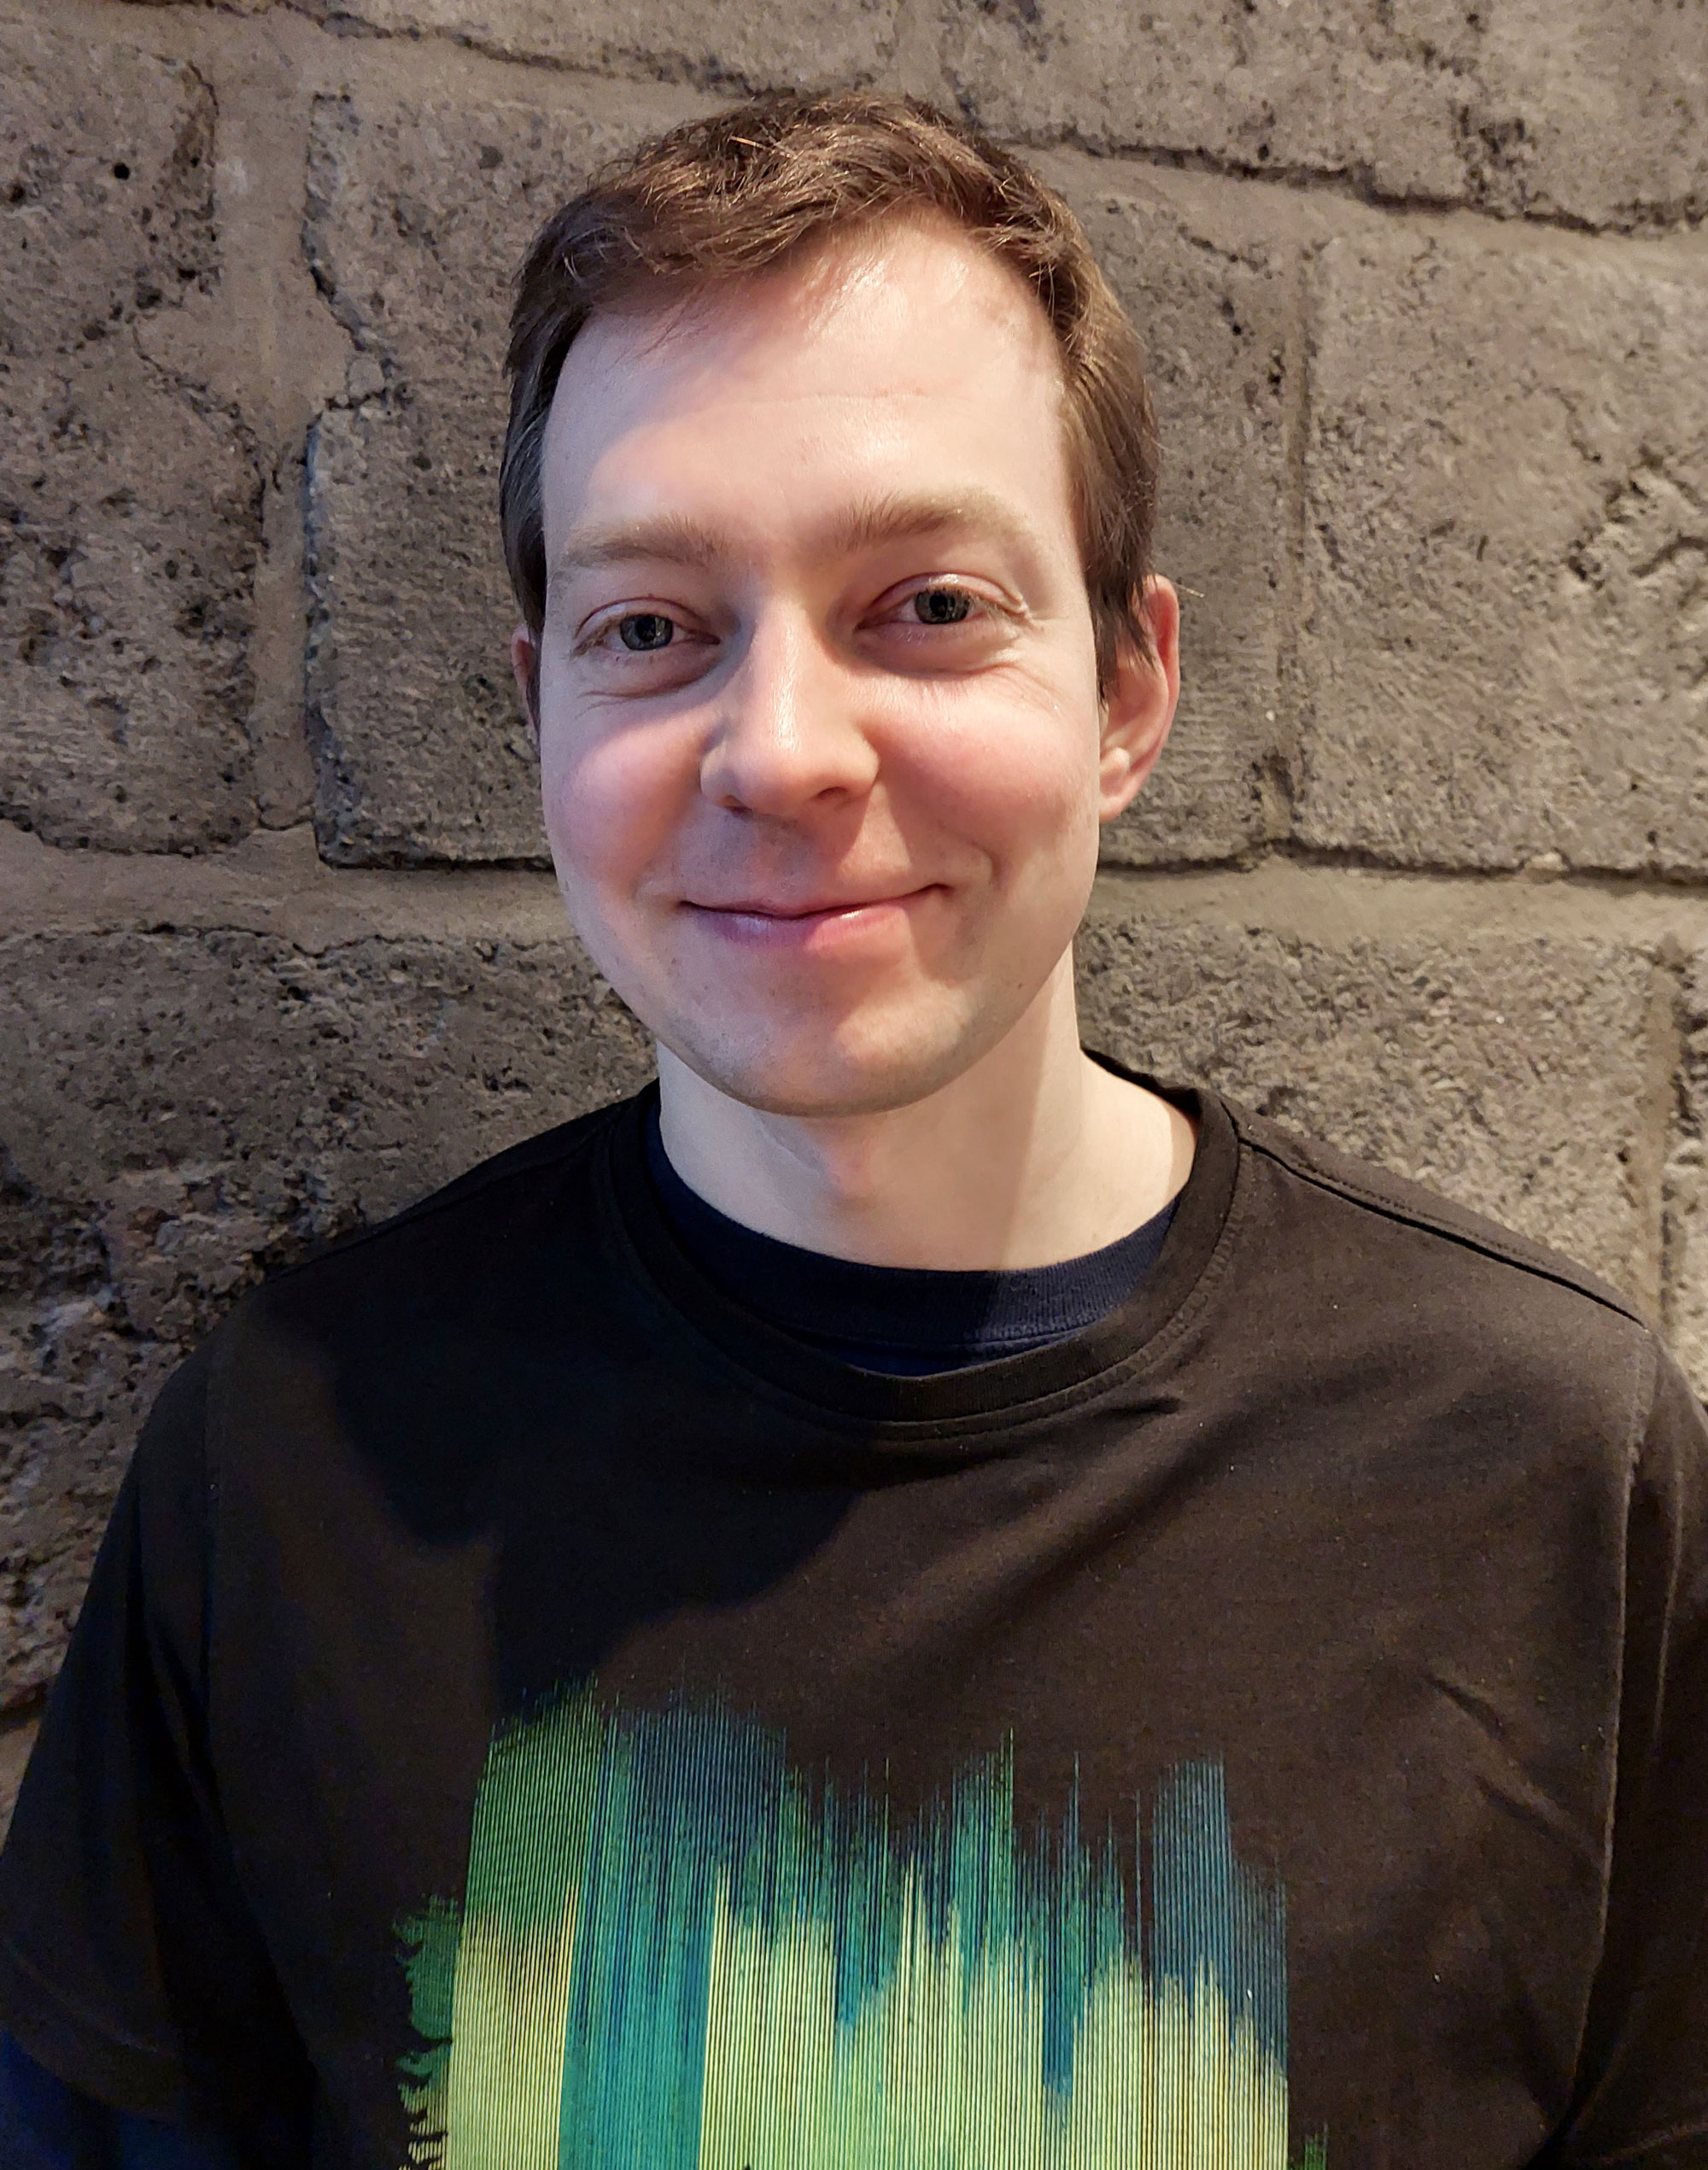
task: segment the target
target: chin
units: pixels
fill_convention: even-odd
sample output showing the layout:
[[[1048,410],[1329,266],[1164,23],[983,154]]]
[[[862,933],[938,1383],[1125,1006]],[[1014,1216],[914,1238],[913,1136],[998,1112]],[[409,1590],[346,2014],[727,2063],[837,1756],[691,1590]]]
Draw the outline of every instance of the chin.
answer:
[[[695,1026],[702,1021],[676,1020],[658,1036],[677,1057],[717,1091],[759,1112],[787,1116],[832,1119],[886,1113],[926,1099],[969,1067],[1007,1028],[982,1032],[974,1020],[938,1013],[936,1016],[847,1021],[828,1028],[824,1021],[756,1024],[745,1032]]]

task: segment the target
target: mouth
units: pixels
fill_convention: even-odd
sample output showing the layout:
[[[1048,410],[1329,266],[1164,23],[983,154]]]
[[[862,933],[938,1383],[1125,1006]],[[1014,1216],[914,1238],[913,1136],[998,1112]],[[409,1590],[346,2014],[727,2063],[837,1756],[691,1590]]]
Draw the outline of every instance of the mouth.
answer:
[[[749,946],[822,947],[832,942],[896,929],[905,923],[912,910],[939,889],[940,884],[926,884],[911,890],[872,897],[815,900],[747,898],[715,902],[684,898],[681,908],[711,933]]]
[[[694,911],[787,921],[822,918],[907,902],[922,889],[864,898],[829,899],[821,902],[787,902],[747,898],[719,904],[685,898],[685,905]]]

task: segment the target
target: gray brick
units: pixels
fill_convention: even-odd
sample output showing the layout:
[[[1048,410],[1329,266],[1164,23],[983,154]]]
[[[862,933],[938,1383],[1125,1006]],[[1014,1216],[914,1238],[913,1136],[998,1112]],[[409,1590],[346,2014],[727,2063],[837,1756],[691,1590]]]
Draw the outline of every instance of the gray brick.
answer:
[[[813,0],[790,9],[732,9],[714,0],[599,0],[569,9],[551,0],[292,0],[306,14],[389,32],[439,32],[505,58],[542,59],[594,71],[644,71],[664,79],[689,80],[729,91],[862,81],[882,66],[893,47],[899,0]]]
[[[1699,1394],[1708,1396],[1708,949],[1696,948],[1684,966],[1679,1012],[1683,1048],[1665,1170],[1664,1320],[1669,1341],[1691,1375]]]
[[[1644,245],[1494,246],[1463,230],[1342,238],[1326,247],[1314,272],[1307,553],[1313,600],[1301,661],[1306,714],[1299,833],[1309,844],[1404,862],[1498,867],[1553,851],[1575,867],[1674,871],[1708,867],[1708,443],[1701,425],[1702,356],[1708,352],[1708,278],[1694,262]]]
[[[1467,911],[1409,927],[1389,914],[1362,933],[1357,890],[1335,889],[1336,913],[1276,914],[1270,889],[1253,884],[1247,905],[1220,884],[1212,901],[1156,897],[1149,885],[1105,898],[1081,938],[1079,956],[1085,1038],[1158,1075],[1208,1081],[1256,1111],[1407,1175],[1577,1259],[1641,1299],[1653,1290],[1656,1209],[1635,1179],[1650,1095],[1646,1038],[1654,967],[1646,950],[1576,929],[1561,934],[1471,922]]]
[[[308,652],[308,693],[316,761],[316,822],[325,857],[343,865],[490,861],[545,862],[535,757],[510,680],[506,646],[515,613],[498,547],[495,506],[500,424],[464,430],[445,409],[401,412],[379,407],[323,416],[309,437],[309,565],[314,607]]]
[[[1161,762],[1132,809],[1106,834],[1105,857],[1118,863],[1188,861],[1230,856],[1261,839],[1272,827],[1271,798],[1280,734],[1280,649],[1292,531],[1288,514],[1287,383],[1301,361],[1298,333],[1300,266],[1289,244],[1237,236],[1189,206],[1152,196],[1084,198],[1078,203],[1102,262],[1144,339],[1163,456],[1156,564],[1183,588],[1183,695],[1175,728]]]
[[[0,1710],[26,1703],[51,1676],[140,1418],[168,1369],[252,1279],[330,1233],[395,1210],[495,1149],[633,1088],[648,1070],[651,1051],[629,1015],[603,988],[571,939],[370,935],[308,951],[282,938],[228,929],[195,933],[13,937],[0,950]]]
[[[1342,175],[1374,194],[1617,227],[1701,217],[1708,204],[1708,15],[1694,4],[1629,6],[1624,0],[1583,0],[1565,12],[1544,0],[1492,0],[1476,9],[1430,0],[1291,0],[1284,7],[1236,0],[1157,0],[1140,9],[1115,0],[945,0],[943,55],[953,91],[998,135],[1196,157],[1251,173]]]
[[[252,824],[246,646],[260,526],[260,482],[253,459],[231,418],[164,377],[138,350],[137,329],[214,286],[219,270],[213,215],[213,96],[185,64],[13,23],[0,29],[0,694],[9,722],[0,763],[0,815],[59,843],[150,850],[188,849],[228,841]]]
[[[545,859],[534,760],[510,681],[506,646],[514,617],[496,531],[496,485],[505,412],[502,364],[511,278],[534,231],[589,167],[637,132],[633,107],[571,107],[547,113],[522,107],[371,108],[348,98],[324,98],[315,107],[307,240],[317,278],[356,344],[350,405],[322,416],[309,443],[310,711],[318,740],[318,828],[325,856],[342,863]]]

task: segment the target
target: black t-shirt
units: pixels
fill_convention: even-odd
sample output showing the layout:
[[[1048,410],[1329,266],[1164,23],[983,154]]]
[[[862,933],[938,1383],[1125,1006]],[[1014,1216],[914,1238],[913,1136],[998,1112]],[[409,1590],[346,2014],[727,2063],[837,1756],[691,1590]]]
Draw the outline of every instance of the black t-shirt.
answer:
[[[1342,2166],[1708,2165],[1708,1459],[1696,1403],[1629,1307],[1570,1266],[1436,1200],[1198,1096],[1199,1153],[1155,1266],[1123,1307],[1051,1346],[926,1377],[862,1372],[769,1325],[703,1274],[674,1237],[645,1170],[643,1096],[504,1155],[405,1216],[258,1291],[168,1385],[129,1476],[0,1865],[0,2019],[45,2066],[121,2107],[216,2116],[254,2162],[286,2161],[307,2129],[319,2167],[438,2161],[461,2170],[1155,2170]]]

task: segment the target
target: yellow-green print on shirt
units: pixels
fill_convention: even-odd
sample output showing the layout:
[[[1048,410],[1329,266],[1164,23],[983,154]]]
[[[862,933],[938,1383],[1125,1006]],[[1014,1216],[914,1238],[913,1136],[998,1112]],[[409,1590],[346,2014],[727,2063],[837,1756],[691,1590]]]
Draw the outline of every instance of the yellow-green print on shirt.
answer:
[[[1220,1767],[1194,1763],[1167,1775],[1149,1815],[1149,1921],[1141,1949],[1140,1910],[1114,1831],[1082,1832],[1076,1804],[1050,1828],[1015,1828],[1012,1746],[961,1770],[944,1799],[902,1817],[876,1786],[840,1791],[790,1764],[782,1736],[717,1704],[629,1711],[587,1687],[496,1739],[478,1794],[464,1904],[432,1904],[407,1927],[415,2026],[427,2044],[405,2075],[418,2161],[447,2170],[1288,2170],[1284,1895],[1234,1859]]]

